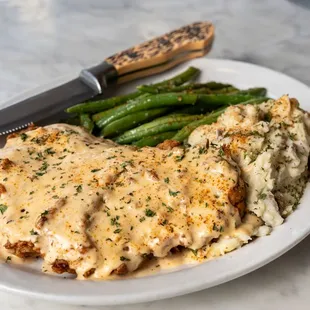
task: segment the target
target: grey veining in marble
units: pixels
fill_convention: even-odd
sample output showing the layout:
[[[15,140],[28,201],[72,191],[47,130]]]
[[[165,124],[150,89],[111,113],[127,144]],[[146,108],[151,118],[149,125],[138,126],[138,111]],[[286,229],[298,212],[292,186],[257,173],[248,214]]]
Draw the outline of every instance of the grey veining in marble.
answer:
[[[198,20],[212,20],[216,27],[216,41],[210,57],[241,60],[269,67],[292,76],[310,85],[310,1],[306,0],[171,0],[29,0],[0,0],[0,103],[15,94],[48,82],[63,75],[78,71],[82,68],[96,63],[115,52],[183,25]],[[297,310],[309,309],[310,299],[310,237],[279,259],[255,272],[226,284],[201,292],[168,300],[126,307],[108,307],[96,308],[101,310],[113,309],[117,310],[162,309],[234,309],[280,309],[287,310],[293,308]],[[0,293],[0,310],[23,310],[56,309],[55,304]],[[59,305],[58,310],[79,309],[83,308]]]

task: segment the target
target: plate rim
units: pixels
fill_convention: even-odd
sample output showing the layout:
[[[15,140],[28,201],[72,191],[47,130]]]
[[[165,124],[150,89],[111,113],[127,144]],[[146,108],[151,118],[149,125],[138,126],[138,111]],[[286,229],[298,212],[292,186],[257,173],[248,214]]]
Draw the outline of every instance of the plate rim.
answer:
[[[144,295],[139,292],[126,294],[102,295],[97,295],[81,294],[77,293],[69,295],[65,293],[58,295],[53,293],[31,290],[31,288],[26,286],[14,284],[14,278],[16,281],[16,272],[21,276],[30,272],[5,266],[5,264],[0,264],[0,271],[11,271],[4,273],[8,275],[9,280],[4,281],[2,276],[0,279],[0,289],[5,292],[14,293],[29,297],[75,305],[120,305],[137,303],[164,299],[179,296],[219,285],[237,278],[249,273],[265,265],[279,257],[291,249],[310,234],[310,225],[303,227],[296,232],[289,244],[276,251],[274,254],[246,265],[241,265],[228,275],[223,273],[219,274],[213,282],[208,284],[200,280],[194,284],[188,283],[183,283],[183,287],[174,286],[165,291],[150,291]],[[275,74],[296,83],[310,93],[310,88],[304,83],[281,72],[276,71],[266,67],[250,63],[226,59],[201,58],[190,61],[172,70],[172,72],[181,67],[200,62],[210,62],[251,67],[257,70],[266,70],[267,73]],[[74,76],[70,74],[53,80],[40,86],[27,90],[4,101],[4,103],[13,103],[35,94],[49,87],[53,87],[70,79]],[[204,269],[205,262],[192,268],[186,268],[177,271],[140,278],[137,280],[146,279],[164,279],[176,275],[176,279],[180,273],[185,273],[180,277],[185,277],[193,270]],[[248,245],[213,261],[213,263],[223,261],[227,263],[234,257],[236,252],[245,252],[246,256],[248,251]],[[310,200],[310,187],[309,183],[301,201]],[[94,283],[99,286],[101,285],[97,282],[77,281],[71,280],[82,284],[78,287],[84,288],[85,283]],[[130,284],[138,279],[125,279],[118,282]],[[30,273],[30,279],[34,279],[43,277],[43,275]],[[117,281],[102,281],[101,283],[110,283],[113,287]],[[284,224],[278,227],[281,230],[289,230]],[[297,209],[289,218],[294,217],[295,213],[298,213],[298,207]],[[54,279],[54,277],[44,275],[50,279]],[[53,282],[55,280],[49,280],[47,283]],[[199,271],[194,274],[201,274]],[[293,232],[294,234],[294,228],[291,228]]]

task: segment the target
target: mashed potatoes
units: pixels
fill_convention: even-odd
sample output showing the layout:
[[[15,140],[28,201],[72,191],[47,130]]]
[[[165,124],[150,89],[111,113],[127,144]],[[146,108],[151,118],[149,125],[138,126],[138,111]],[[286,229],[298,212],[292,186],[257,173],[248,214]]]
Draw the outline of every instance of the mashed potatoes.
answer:
[[[306,184],[308,173],[307,169],[310,139],[309,135],[310,127],[309,115],[298,108],[298,102],[294,99],[290,99],[286,95],[277,100],[270,100],[259,105],[246,105],[230,106],[215,124],[198,127],[191,135],[188,141],[190,145],[209,145],[215,148],[223,148],[229,152],[241,169],[243,178],[247,185],[247,209],[261,218],[267,227],[261,228],[260,233],[268,233],[268,227],[273,227],[281,224],[286,216],[291,213],[298,204]]]

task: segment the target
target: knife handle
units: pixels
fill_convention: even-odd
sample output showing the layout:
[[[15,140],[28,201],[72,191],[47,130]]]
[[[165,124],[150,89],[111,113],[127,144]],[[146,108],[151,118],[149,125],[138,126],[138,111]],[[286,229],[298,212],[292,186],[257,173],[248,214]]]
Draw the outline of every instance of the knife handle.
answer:
[[[106,87],[111,84],[118,84],[130,81],[139,78],[162,72],[173,67],[178,64],[193,58],[201,57],[210,51],[214,38],[214,27],[212,23],[208,22],[197,22],[173,31],[169,33],[115,54],[105,59],[105,61],[97,66],[82,71],[81,77],[98,90]]]

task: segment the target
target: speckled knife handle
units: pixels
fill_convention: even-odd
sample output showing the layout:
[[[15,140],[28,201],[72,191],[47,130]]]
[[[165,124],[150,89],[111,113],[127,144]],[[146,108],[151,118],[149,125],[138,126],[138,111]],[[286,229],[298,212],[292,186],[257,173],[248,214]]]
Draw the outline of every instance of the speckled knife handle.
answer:
[[[115,54],[105,59],[105,61],[98,66],[86,70],[95,75],[101,86],[106,86],[113,83],[121,83],[162,72],[180,63],[193,58],[201,57],[210,51],[214,38],[214,26],[209,22],[196,22],[164,35],[143,43],[121,52]]]

